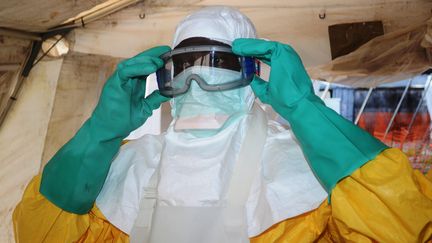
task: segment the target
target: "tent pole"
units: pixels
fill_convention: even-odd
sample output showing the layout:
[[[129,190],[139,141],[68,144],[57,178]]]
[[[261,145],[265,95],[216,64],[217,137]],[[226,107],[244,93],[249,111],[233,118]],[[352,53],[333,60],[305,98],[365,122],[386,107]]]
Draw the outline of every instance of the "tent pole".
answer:
[[[16,101],[17,98],[15,96],[18,92],[21,87],[22,84],[25,77],[18,73],[12,77],[16,80],[15,84],[16,83],[14,88],[10,97],[7,101],[5,105],[2,107],[0,107],[1,108],[0,113],[0,128],[1,130],[4,121],[13,102]]]
[[[321,95],[321,97],[319,98],[324,99],[330,88],[330,84],[331,86],[330,82],[327,82],[325,89]]]
[[[132,4],[139,2],[141,0],[125,0],[117,2],[116,2],[104,8],[97,10],[96,11],[82,17],[83,19],[86,23],[91,22],[112,13],[124,8]]]
[[[367,95],[365,98],[364,102],[363,102],[359,112],[355,120],[354,124],[357,125],[361,116],[368,101],[374,88],[372,87],[370,88],[369,89]]]
[[[414,123],[416,117],[420,108],[423,103],[423,101],[430,86],[432,75],[428,75],[427,81],[420,100],[418,104],[411,120],[408,127],[408,131],[407,134],[409,134],[411,130]]]
[[[389,123],[386,129],[383,140],[385,140],[393,124],[395,118],[397,114],[398,113],[404,99],[412,82],[412,79],[410,79],[406,86],[401,98],[397,106]]]
[[[0,27],[0,35],[8,36],[17,38],[31,40],[36,41],[40,41],[42,40],[41,36],[40,36],[37,34],[25,31],[12,29],[3,27]]]
[[[30,64],[32,64],[38,53],[40,49],[40,47],[41,41],[33,41],[31,49],[28,53],[25,60],[22,63],[19,69],[16,73],[13,78],[15,79],[15,83],[14,87],[9,95],[10,95],[10,97],[6,102],[4,106],[0,107],[0,129],[1,129],[4,121],[11,107],[13,102],[17,101],[17,95],[23,83],[25,78],[28,76],[30,69],[28,69],[26,73],[26,68],[28,68]]]

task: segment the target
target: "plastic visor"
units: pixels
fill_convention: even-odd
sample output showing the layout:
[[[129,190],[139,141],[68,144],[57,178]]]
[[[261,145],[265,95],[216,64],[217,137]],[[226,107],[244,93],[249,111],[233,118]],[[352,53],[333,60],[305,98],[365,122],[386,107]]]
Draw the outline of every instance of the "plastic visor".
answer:
[[[222,91],[248,86],[252,80],[254,75],[259,73],[259,66],[255,59],[250,57],[244,57],[235,55],[229,47],[215,46],[192,46],[190,47],[178,48],[161,56],[161,57],[166,64],[156,72],[158,85],[161,94],[170,97],[178,96],[187,92],[193,80],[199,85],[201,89],[208,91]],[[219,82],[212,82],[216,79],[208,78],[218,73],[222,68],[236,75],[232,75],[227,79],[217,79]]]

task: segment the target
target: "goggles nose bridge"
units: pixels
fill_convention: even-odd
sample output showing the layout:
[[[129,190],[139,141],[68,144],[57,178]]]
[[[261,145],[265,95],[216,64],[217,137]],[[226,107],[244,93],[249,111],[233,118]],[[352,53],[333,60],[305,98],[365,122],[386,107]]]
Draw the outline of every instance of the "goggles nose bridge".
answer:
[[[189,89],[192,83],[192,81],[195,81],[200,88],[203,89],[206,85],[207,84],[205,80],[197,74],[193,73],[194,74],[189,75],[185,83],[188,89]]]

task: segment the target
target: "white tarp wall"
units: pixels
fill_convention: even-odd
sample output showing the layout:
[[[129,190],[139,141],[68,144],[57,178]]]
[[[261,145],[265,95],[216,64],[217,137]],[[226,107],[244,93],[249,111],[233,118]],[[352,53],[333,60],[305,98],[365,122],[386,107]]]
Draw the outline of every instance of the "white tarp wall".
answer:
[[[35,68],[24,84],[19,95],[20,98],[16,101],[2,127],[0,134],[0,173],[1,184],[0,191],[0,242],[14,242],[11,221],[12,213],[15,206],[22,196],[23,191],[25,186],[35,174],[39,172],[45,141],[48,126],[54,101],[54,95],[56,90],[58,77],[62,63],[61,59],[52,61],[40,62]]]

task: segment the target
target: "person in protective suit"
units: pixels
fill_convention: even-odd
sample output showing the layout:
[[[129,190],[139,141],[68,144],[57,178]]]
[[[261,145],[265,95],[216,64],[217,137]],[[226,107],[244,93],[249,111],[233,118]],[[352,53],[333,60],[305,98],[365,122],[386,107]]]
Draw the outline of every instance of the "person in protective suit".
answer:
[[[432,238],[432,183],[419,172],[411,169],[407,157],[398,149],[390,148],[325,106],[313,91],[311,81],[298,55],[291,46],[278,42],[256,39],[255,28],[249,19],[237,10],[227,7],[208,7],[187,16],[177,27],[172,49],[166,46],[155,47],[121,62],[106,83],[94,112],[72,139],[61,148],[38,175],[30,182],[13,215],[16,242],[296,242],[425,242]],[[120,146],[130,132],[141,126],[163,102],[169,101],[172,107],[173,121],[163,135],[147,135]],[[255,100],[255,96],[289,122],[289,130],[268,118]],[[270,65],[271,70],[268,82],[258,78],[256,59]],[[156,71],[159,89],[146,97],[146,77]]]

